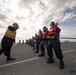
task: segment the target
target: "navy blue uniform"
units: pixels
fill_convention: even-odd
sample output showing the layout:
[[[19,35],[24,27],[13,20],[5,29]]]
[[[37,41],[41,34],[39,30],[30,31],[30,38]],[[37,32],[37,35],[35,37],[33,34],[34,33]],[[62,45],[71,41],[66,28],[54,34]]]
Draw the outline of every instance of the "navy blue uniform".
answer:
[[[16,33],[13,32],[17,31],[16,30],[13,26],[9,26],[7,30],[7,31],[2,39],[1,44],[2,44],[1,47],[0,52],[0,56],[3,52],[6,57],[7,55],[7,60],[11,58],[10,54],[12,45],[13,45],[14,42],[15,44],[15,37]],[[11,36],[10,37],[11,33],[13,33],[14,33],[14,38]],[[6,35],[7,34],[9,35]]]
[[[53,58],[53,53],[52,49],[54,49],[54,51],[56,55],[56,56],[58,59],[62,59],[63,57],[61,48],[61,44],[59,38],[61,29],[57,27],[57,32],[54,36],[54,39],[51,39],[51,37],[48,41],[47,51],[49,58]]]

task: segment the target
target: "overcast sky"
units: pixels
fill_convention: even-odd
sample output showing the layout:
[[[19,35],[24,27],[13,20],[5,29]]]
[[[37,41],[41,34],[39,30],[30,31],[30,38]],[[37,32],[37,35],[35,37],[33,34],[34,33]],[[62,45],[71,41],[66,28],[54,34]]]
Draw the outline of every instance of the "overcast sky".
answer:
[[[17,22],[18,23],[20,28],[18,29],[17,34],[17,40],[20,40],[18,39],[23,40],[24,38],[24,40],[31,37],[33,35],[38,32],[38,30],[43,28],[43,26],[45,26],[49,27],[50,22],[53,21],[57,22],[57,21],[59,22],[59,26],[62,30],[61,32],[61,36],[68,37],[76,37],[76,0],[0,0],[0,40],[1,40],[6,30],[9,25],[12,25],[13,22]]]

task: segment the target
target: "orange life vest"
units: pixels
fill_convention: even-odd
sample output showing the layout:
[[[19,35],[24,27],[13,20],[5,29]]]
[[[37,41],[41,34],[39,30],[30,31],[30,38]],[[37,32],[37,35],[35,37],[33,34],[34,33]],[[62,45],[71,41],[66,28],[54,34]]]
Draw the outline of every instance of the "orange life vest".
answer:
[[[47,37],[49,32],[47,28],[46,30],[43,31],[43,37]]]
[[[53,29],[52,26],[49,30],[49,36],[54,36],[55,35],[57,30],[58,23],[57,21]]]

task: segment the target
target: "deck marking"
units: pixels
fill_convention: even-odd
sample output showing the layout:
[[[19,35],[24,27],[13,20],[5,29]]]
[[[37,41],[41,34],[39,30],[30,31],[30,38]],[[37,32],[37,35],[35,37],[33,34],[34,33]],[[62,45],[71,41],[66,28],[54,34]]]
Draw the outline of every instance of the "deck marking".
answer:
[[[12,63],[3,65],[0,65],[0,67],[4,67],[13,65],[22,63],[31,61],[39,59],[39,57],[35,57],[37,58],[33,58],[25,60]],[[63,53],[67,53],[75,51],[76,50],[68,50],[66,51],[61,52]]]
[[[66,51],[61,52],[63,53],[67,53],[75,51],[76,50],[68,50]]]
[[[3,65],[0,65],[0,67],[4,67],[12,65],[14,65],[22,63],[31,61],[39,59],[39,57],[35,57],[37,58],[33,58],[21,61],[16,62]]]

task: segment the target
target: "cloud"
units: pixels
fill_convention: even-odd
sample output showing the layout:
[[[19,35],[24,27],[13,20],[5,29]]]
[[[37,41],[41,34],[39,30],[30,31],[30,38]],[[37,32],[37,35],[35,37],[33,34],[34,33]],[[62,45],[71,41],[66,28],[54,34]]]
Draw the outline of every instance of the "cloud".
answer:
[[[75,15],[73,11],[72,13],[66,13],[64,14],[62,20],[61,18],[61,22],[63,22],[67,20],[72,19],[74,17],[76,17],[76,13]]]
[[[71,14],[66,12],[66,13],[64,12],[67,8],[72,9],[76,7],[76,1],[74,2],[72,0],[50,0],[47,6],[46,6],[46,9],[48,9],[48,15],[47,12],[44,10],[44,11],[46,14],[44,16],[47,14],[48,16],[47,19],[48,19],[50,13],[52,15],[52,20],[59,21],[60,22],[65,17],[66,18],[67,14],[69,14],[68,16],[70,16]],[[67,5],[69,5],[68,7]],[[49,7],[51,8],[49,9]],[[53,7],[52,4],[53,4]],[[64,15],[66,15],[64,16]],[[70,7],[69,7],[70,6]],[[72,12],[73,12],[73,11]],[[67,14],[66,14],[67,13]],[[50,19],[50,18],[49,18]],[[68,18],[67,19],[68,19]]]
[[[2,13],[0,13],[0,19],[3,20],[7,19],[7,15]]]
[[[0,28],[6,28],[6,27],[0,24]]]
[[[26,18],[23,16],[16,16],[15,18],[19,20],[22,20]]]
[[[38,30],[43,28],[43,26],[45,26],[49,27],[49,25],[52,20],[56,22],[57,21],[59,22],[59,26],[62,30],[61,34],[62,36],[66,36],[68,33],[68,36],[73,36],[76,34],[72,32],[71,34],[70,30],[72,30],[75,32],[76,30],[74,30],[76,28],[75,24],[76,24],[75,20],[76,22],[76,1],[74,0],[75,1],[71,0],[0,0],[0,19],[1,19],[0,23],[2,28],[7,27],[9,25],[13,25],[11,24],[15,21],[18,22],[20,28],[19,28],[17,36],[18,39],[24,39],[29,38],[35,34],[36,33],[38,33]],[[29,34],[31,35],[28,35]]]
[[[11,13],[12,13],[12,10],[8,8],[6,10],[7,14],[8,12]]]
[[[76,32],[75,34],[76,30],[76,27],[72,26],[74,27],[70,26],[60,26],[61,30],[62,28],[61,32],[61,36],[64,37],[76,37]]]
[[[22,7],[30,6],[30,5],[35,3],[37,0],[20,0],[19,5]]]

